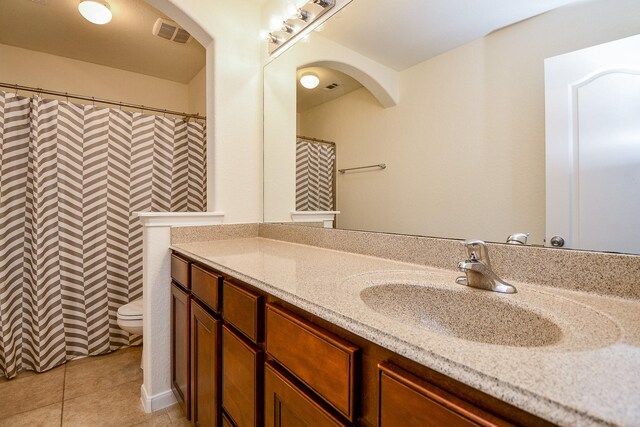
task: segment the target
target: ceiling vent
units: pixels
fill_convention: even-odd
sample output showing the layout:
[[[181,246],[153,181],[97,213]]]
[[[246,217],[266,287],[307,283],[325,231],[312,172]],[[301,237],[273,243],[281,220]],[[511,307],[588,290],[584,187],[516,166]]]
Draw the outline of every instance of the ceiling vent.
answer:
[[[326,86],[325,86],[324,90],[329,91],[331,91],[335,89],[340,86],[339,83],[335,83],[335,82],[330,84]]]
[[[153,27],[152,34],[168,40],[183,44],[187,42],[191,37],[189,33],[181,27],[175,22],[167,19],[158,18]]]

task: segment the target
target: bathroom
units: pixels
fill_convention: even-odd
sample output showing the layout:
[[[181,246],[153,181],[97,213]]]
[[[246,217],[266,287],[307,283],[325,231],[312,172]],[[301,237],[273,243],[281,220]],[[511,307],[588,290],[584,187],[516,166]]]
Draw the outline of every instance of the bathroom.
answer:
[[[10,0],[0,5],[0,79],[6,99],[23,99],[31,127],[26,132],[30,144],[50,149],[60,175],[53,191],[29,173],[47,175],[51,157],[31,156],[25,174],[26,195],[2,184],[3,210],[20,194],[26,201],[20,219],[3,217],[3,251],[19,245],[20,280],[9,256],[2,259],[2,360],[0,425],[237,425],[423,425],[449,425],[461,420],[486,425],[637,425],[640,421],[640,365],[640,261],[637,234],[638,138],[633,123],[638,111],[637,55],[638,1],[612,0],[521,2],[494,1],[490,4],[406,1],[371,5],[368,1],[108,1],[112,22],[97,26],[82,20],[76,0]],[[70,140],[63,130],[53,141],[36,126],[52,101],[63,119],[79,104],[84,112],[109,111],[108,136],[125,117],[133,136],[123,138],[136,148],[135,120],[148,120],[155,130],[152,148],[134,163],[136,150],[132,150],[125,185],[118,182],[120,151],[99,146],[85,139],[80,212],[71,211]],[[161,141],[167,127],[197,137],[187,156],[173,153],[173,169],[162,170]],[[574,98],[552,70],[582,63],[582,56],[598,52],[607,64],[580,72]],[[567,140],[575,125],[580,135],[598,136],[596,116],[616,126],[615,150],[593,146]],[[161,16],[192,35],[184,47],[151,34],[154,21]],[[169,60],[141,46],[143,35],[173,51],[188,47],[198,55]],[[589,101],[601,83],[617,109]],[[127,225],[127,255],[118,257],[120,224]],[[172,190],[145,187],[143,174],[172,185]],[[594,158],[615,167],[603,174],[588,173]],[[42,32],[38,48],[36,28],[45,28],[45,17],[65,31]],[[114,68],[95,83],[95,64]],[[186,158],[196,167],[186,175],[176,163]],[[7,315],[18,297],[22,320]],[[133,46],[115,52],[104,47],[115,41]],[[89,171],[93,158],[106,162],[105,168]],[[300,79],[316,80],[316,89],[304,89]],[[81,272],[74,271],[70,254],[80,257]],[[54,37],[81,30],[73,41]],[[578,121],[568,113],[579,99]],[[124,24],[136,30],[123,38]],[[78,298],[89,309],[77,311]]]

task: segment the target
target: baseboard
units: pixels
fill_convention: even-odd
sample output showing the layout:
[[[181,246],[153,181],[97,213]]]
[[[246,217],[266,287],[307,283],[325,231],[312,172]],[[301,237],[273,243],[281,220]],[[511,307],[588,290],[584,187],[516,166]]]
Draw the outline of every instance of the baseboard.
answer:
[[[157,394],[153,396],[149,396],[143,384],[141,387],[141,400],[144,410],[148,413],[155,412],[162,409],[170,406],[177,402],[177,401],[171,389],[164,392]]]

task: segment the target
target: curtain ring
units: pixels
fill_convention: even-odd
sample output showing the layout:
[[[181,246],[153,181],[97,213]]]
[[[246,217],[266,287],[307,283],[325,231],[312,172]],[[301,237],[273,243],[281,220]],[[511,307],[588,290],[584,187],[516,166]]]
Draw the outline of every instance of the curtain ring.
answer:
[[[15,90],[15,94],[17,97],[18,93],[18,85],[17,82],[14,86]]]
[[[95,106],[95,97],[92,97],[92,104],[94,108]]]
[[[122,110],[122,102],[119,102],[119,108],[121,112]]]
[[[167,110],[165,109],[163,112],[163,117],[166,118],[166,114]]]
[[[67,92],[65,92],[66,102],[69,103],[69,97]]]

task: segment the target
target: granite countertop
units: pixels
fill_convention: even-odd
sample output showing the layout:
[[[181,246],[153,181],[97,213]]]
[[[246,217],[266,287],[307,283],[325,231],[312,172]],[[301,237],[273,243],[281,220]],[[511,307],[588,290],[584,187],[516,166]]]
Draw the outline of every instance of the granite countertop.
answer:
[[[384,347],[518,407],[560,425],[640,425],[640,301],[515,282],[519,293],[507,295],[473,289],[455,284],[457,272],[350,253],[262,238],[241,239],[175,244],[171,248],[191,258],[252,285]],[[414,302],[427,294],[435,311],[426,318],[415,313],[419,308]],[[488,323],[459,321],[483,311],[496,316]],[[411,295],[425,286],[428,292]]]

